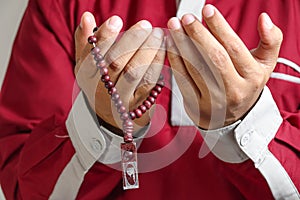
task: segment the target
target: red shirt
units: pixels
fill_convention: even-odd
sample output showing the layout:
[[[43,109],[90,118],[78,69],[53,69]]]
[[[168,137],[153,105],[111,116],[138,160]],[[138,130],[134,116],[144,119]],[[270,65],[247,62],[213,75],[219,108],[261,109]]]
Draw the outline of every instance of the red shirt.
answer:
[[[72,104],[73,85],[75,80],[73,71],[75,63],[74,42],[73,36],[83,11],[90,11],[94,14],[99,25],[112,15],[117,14],[124,20],[124,31],[141,19],[149,20],[153,26],[165,27],[169,18],[176,15],[176,9],[175,0],[145,0],[141,1],[133,0],[112,1],[104,0],[74,1],[30,0],[14,44],[11,58],[0,96],[0,182],[7,199],[47,199],[51,193],[58,177],[71,158],[74,153],[74,149],[69,138],[55,137],[68,135],[64,123]],[[212,154],[208,154],[205,158],[199,159],[198,155],[203,139],[197,134],[188,150],[177,160],[165,168],[152,172],[140,174],[140,189],[123,192],[121,174],[122,173],[97,162],[86,175],[78,195],[78,199],[235,199],[272,199],[272,195],[265,180],[249,160],[240,164],[232,164],[221,161]],[[210,0],[206,3],[211,3],[218,8],[245,43],[249,49],[256,47],[259,41],[256,25],[258,17],[261,12],[267,12],[271,17],[274,23],[280,27],[284,34],[284,39],[281,50],[280,56],[300,64],[300,34],[296,29],[300,24],[300,2],[296,0],[271,2],[258,0],[246,1],[241,0],[229,1],[220,1]],[[300,162],[299,158],[300,148],[300,85],[292,82],[276,79],[270,79],[268,85],[279,108],[284,120],[274,139],[268,146],[271,151],[282,164],[298,189],[300,188]],[[143,142],[140,151],[154,151],[168,144],[176,133],[179,127],[172,127],[168,121],[159,133],[150,139]],[[170,111],[170,91],[164,90],[157,102]],[[299,77],[299,73],[283,64],[278,64],[274,71]],[[187,135],[190,131],[194,131],[195,127],[185,127]],[[167,83],[170,79],[169,75],[165,74]]]

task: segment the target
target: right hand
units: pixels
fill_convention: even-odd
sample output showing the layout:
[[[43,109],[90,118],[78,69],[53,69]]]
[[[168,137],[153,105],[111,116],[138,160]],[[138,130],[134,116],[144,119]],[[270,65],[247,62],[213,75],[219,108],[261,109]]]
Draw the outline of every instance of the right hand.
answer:
[[[121,37],[117,39],[120,33],[123,23],[120,17],[116,16],[112,16],[100,26],[98,30],[95,34],[98,39],[97,45],[101,50],[101,54],[104,55],[106,62],[108,63],[109,75],[113,83],[114,83],[127,110],[131,110],[142,104],[149,94],[151,90],[155,85],[158,79],[164,63],[165,57],[164,43],[163,41],[164,35],[162,30],[158,28],[153,28],[149,22],[144,20],[140,21],[134,25],[127,31],[123,33]],[[101,77],[90,52],[92,45],[88,44],[87,38],[93,34],[93,30],[96,25],[94,17],[91,13],[85,12],[82,17],[80,27],[79,25],[75,33],[76,55],[76,62],[75,73],[78,84],[85,94],[91,107],[102,120],[115,127],[122,128],[121,124],[120,115],[118,114],[109,94],[101,81]],[[135,120],[135,131],[149,123],[150,119],[150,114],[148,110],[141,118]]]

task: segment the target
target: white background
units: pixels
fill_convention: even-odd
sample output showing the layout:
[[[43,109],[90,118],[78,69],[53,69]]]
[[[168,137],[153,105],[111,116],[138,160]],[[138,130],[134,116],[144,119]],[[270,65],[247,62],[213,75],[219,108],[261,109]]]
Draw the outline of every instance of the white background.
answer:
[[[0,86],[2,85],[3,79],[5,75],[6,69],[10,55],[11,49],[12,44],[21,19],[28,1],[29,0],[0,0],[0,55]],[[0,200],[4,200],[5,199],[0,188]]]

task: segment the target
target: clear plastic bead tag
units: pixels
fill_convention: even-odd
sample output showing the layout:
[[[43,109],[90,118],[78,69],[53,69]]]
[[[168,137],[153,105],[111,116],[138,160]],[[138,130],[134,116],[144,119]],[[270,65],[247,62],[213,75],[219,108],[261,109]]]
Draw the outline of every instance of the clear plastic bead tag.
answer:
[[[121,143],[121,160],[123,179],[123,189],[125,190],[130,189],[134,189],[139,188],[138,174],[137,161],[137,153],[136,144],[133,142],[129,142],[131,143]]]

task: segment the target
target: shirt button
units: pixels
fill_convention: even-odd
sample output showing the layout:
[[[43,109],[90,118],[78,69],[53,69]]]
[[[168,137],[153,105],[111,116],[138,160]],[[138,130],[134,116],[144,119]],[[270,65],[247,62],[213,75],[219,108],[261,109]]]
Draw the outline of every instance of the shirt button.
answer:
[[[240,140],[240,145],[243,147],[247,145],[250,139],[250,133],[247,133],[243,135]]]
[[[91,144],[92,149],[96,152],[100,152],[102,149],[102,145],[100,141],[96,139],[94,139]]]

